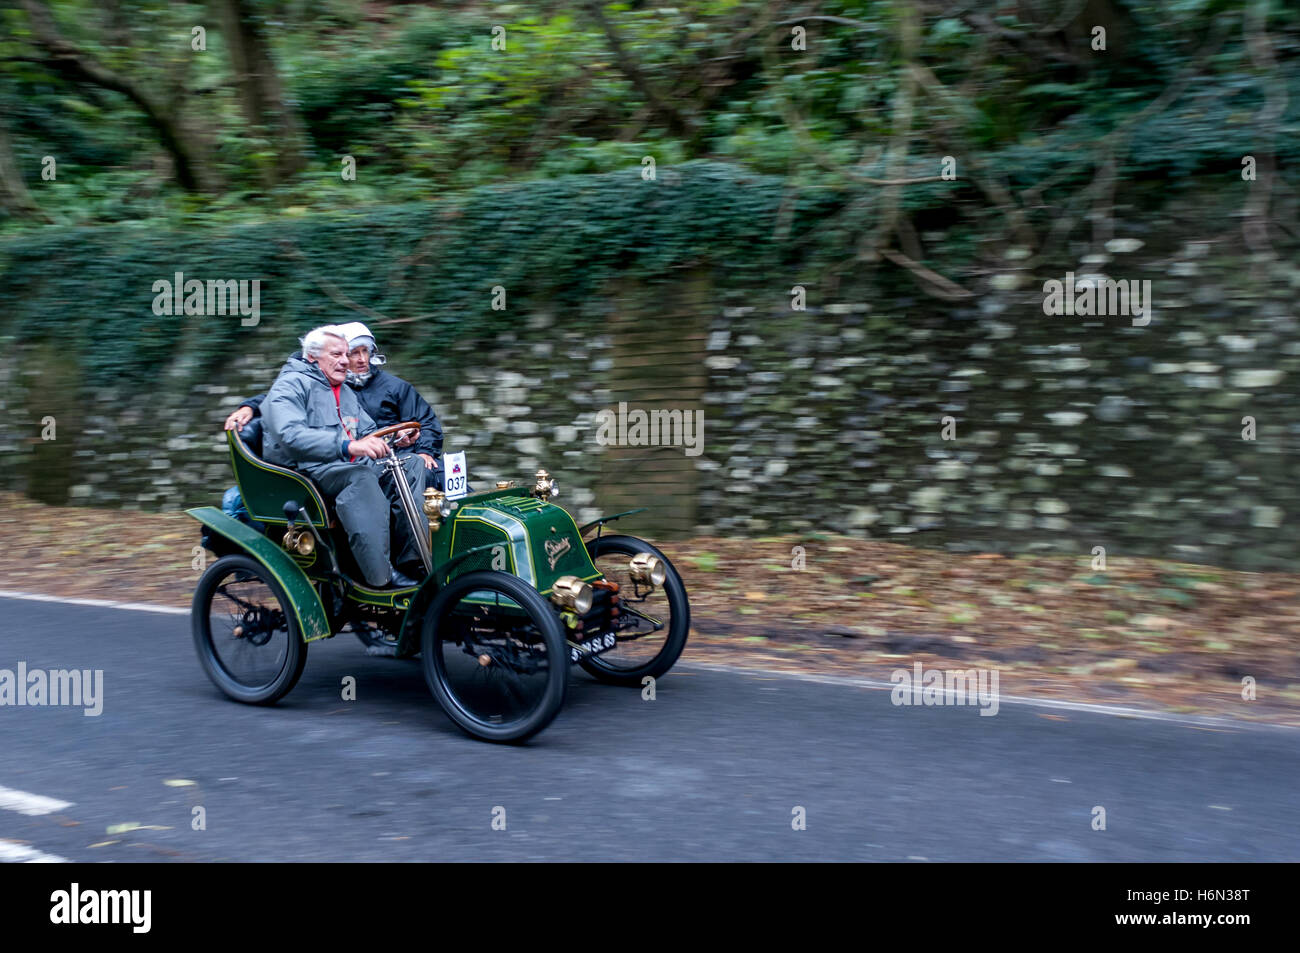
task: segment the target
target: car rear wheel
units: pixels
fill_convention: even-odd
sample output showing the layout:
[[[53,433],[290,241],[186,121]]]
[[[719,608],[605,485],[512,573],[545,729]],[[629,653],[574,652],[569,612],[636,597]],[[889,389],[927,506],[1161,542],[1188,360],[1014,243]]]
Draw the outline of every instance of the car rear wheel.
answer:
[[[263,565],[243,554],[231,554],[214,562],[200,578],[192,601],[192,635],[201,664],[212,682],[232,699],[250,704],[272,704],[290,692],[302,674],[308,649],[301,636],[293,610],[282,586]]]
[[[554,608],[528,583],[505,572],[479,571],[455,578],[437,594],[424,617],[421,634],[422,662],[428,684],[441,706],[456,724],[474,737],[495,742],[521,742],[547,727],[562,707],[567,687],[568,670],[567,651],[563,626]]]

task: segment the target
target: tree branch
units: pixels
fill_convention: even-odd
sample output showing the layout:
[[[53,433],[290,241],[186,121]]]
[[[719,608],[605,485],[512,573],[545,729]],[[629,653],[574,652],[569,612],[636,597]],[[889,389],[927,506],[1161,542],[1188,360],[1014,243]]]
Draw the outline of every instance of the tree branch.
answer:
[[[773,26],[782,26],[796,24],[808,20],[822,21],[853,26],[871,32],[880,32],[880,27],[873,24],[845,17],[828,15],[806,15],[774,23]]]
[[[601,0],[587,0],[585,7],[604,33],[621,71],[646,100],[655,114],[660,118],[674,135],[685,138],[693,133],[693,124],[670,103],[661,97],[642,70],[639,63],[628,51],[614,27],[605,14]]]
[[[45,65],[55,68],[77,79],[123,94],[143,112],[147,121],[157,134],[162,145],[174,158],[178,183],[188,191],[215,191],[215,183],[208,169],[190,147],[187,132],[176,119],[153,95],[130,79],[108,68],[91,55],[79,49],[61,35],[49,10],[36,0],[20,0],[28,16],[34,41],[50,55]]]
[[[878,253],[884,258],[904,268],[925,282],[921,287],[929,293],[944,300],[954,301],[974,297],[974,293],[964,288],[942,275],[929,269],[899,252],[888,248],[881,248]]]
[[[971,156],[969,152],[952,149],[961,155],[962,166],[966,171],[966,177],[996,206],[1002,209],[1018,241],[1027,248],[1032,250],[1036,244],[1035,236],[1022,209],[1010,192],[995,176],[985,176],[982,172],[983,164]],[[953,95],[929,68],[919,64],[913,65],[911,69],[916,78],[929,94],[952,106]],[[945,143],[950,149],[952,144]]]
[[[912,134],[915,99],[918,83],[911,66],[920,47],[921,31],[921,14],[915,6],[905,5],[900,20],[900,54],[904,63],[902,79],[896,92],[891,120],[893,132],[889,148],[888,178],[896,183],[887,186],[883,198],[883,214],[868,247],[860,248],[859,256],[867,260],[874,260],[891,238],[897,227],[902,186],[897,184],[905,166]]]
[[[877,186],[901,186],[943,180],[943,175],[879,179],[860,173],[856,167],[846,167],[837,163],[822,152],[813,140],[795,106],[783,94],[776,92],[776,99],[778,108],[794,134],[795,141],[817,164],[830,171],[844,175],[856,181]]]
[[[968,13],[961,16],[962,20],[982,33],[1003,39],[1019,48],[1025,53],[1032,56],[1049,59],[1077,67],[1083,65],[1078,58],[1038,38],[1036,34],[1024,33],[1002,26],[985,14]]]

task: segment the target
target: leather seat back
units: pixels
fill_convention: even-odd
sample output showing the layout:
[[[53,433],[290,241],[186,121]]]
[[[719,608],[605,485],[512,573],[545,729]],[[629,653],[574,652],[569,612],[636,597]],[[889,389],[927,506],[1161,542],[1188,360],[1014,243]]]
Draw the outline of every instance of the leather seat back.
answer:
[[[292,500],[300,504],[306,517],[318,527],[325,528],[332,524],[331,514],[323,495],[308,477],[292,469],[267,462],[255,454],[234,429],[228,431],[232,465],[244,505],[252,520],[274,525],[284,525],[286,521],[283,509],[285,502]]]

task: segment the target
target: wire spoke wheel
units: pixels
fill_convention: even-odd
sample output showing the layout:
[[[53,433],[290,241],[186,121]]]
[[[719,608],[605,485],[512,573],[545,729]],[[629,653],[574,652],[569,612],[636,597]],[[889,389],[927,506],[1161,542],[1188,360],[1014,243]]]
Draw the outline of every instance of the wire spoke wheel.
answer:
[[[436,596],[424,619],[421,640],[423,664],[431,690],[449,716],[465,731],[486,741],[520,742],[546,727],[562,706],[567,684],[568,663],[563,629],[555,610],[527,583],[507,573],[487,571],[467,574],[452,581]]]
[[[204,573],[197,586],[192,607],[192,625],[196,651],[209,678],[230,697],[246,703],[269,704],[284,696],[296,683],[305,665],[306,649],[284,590],[264,567],[246,555],[230,555],[218,560]]]
[[[623,685],[640,685],[643,678],[660,676],[669,670],[681,654],[689,631],[689,606],[683,582],[665,556],[652,545],[634,537],[615,535],[588,541],[587,548],[593,563],[607,580],[619,586],[619,623],[616,646],[600,655],[582,659],[579,664],[590,674],[603,681]],[[646,552],[663,560],[667,573],[663,585],[656,587],[633,581],[629,565],[632,556]]]

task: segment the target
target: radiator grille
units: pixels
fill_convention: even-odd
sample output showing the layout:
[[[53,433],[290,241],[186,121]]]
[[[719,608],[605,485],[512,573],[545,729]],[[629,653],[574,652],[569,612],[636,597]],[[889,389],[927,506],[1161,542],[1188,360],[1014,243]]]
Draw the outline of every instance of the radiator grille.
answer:
[[[513,562],[508,538],[503,530],[476,521],[464,520],[456,523],[453,556],[482,545],[491,544],[501,544],[505,554],[504,570],[513,572]],[[458,564],[455,571],[457,575],[475,571],[493,569],[494,552],[489,549],[469,556]]]

